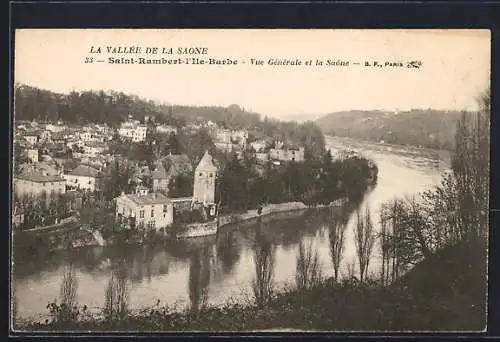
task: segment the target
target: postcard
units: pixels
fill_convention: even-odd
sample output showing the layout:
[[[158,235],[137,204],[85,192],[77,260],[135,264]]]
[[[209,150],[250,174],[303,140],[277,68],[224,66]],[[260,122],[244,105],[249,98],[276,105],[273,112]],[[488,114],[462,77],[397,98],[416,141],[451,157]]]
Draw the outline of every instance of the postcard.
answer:
[[[11,273],[10,281],[11,329],[18,332],[248,332],[252,331],[349,332],[482,332],[487,328],[487,254],[489,221],[490,77],[491,41],[490,30],[462,29],[391,30],[365,29],[17,29],[15,33],[12,128]]]

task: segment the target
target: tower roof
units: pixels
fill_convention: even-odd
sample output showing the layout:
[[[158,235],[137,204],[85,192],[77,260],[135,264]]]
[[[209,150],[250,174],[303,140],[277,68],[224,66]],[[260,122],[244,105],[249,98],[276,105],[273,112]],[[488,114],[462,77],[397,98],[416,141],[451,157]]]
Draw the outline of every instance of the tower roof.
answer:
[[[211,170],[216,171],[217,169],[215,165],[212,157],[207,150],[205,152],[199,163],[197,167],[198,170]]]

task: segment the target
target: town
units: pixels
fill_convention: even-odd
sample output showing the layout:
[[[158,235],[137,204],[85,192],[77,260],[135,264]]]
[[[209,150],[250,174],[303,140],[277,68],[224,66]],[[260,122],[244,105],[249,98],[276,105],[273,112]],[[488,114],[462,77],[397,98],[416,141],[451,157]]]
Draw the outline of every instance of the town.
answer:
[[[230,190],[231,184],[220,184],[222,169],[220,160],[230,161],[232,157],[241,164],[251,157],[252,167],[258,174],[263,174],[268,166],[279,168],[285,164],[305,162],[305,146],[288,143],[281,137],[256,136],[245,129],[229,129],[210,120],[205,120],[189,123],[182,127],[156,122],[155,117],[145,115],[140,120],[130,116],[114,129],[106,124],[66,124],[60,121],[52,122],[22,121],[16,122],[14,138],[13,211],[13,228],[21,231],[40,230],[81,224],[94,231],[110,221],[95,222],[95,212],[106,210],[108,219],[113,214],[115,224],[128,229],[140,227],[162,232],[178,223],[214,221],[222,199],[221,189]],[[200,135],[207,140],[192,151],[181,152],[179,146],[184,136],[188,145]],[[225,199],[229,202],[226,209],[236,202],[226,194]],[[217,181],[221,188],[216,190]]]

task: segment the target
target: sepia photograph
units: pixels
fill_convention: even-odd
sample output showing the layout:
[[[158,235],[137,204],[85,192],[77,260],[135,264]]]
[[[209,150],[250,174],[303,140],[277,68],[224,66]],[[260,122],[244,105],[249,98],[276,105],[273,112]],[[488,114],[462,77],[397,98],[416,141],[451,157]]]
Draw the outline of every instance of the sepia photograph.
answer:
[[[481,29],[18,29],[14,30],[11,147],[10,327],[12,332],[98,332],[144,333],[148,332],[483,332],[487,330],[490,167],[490,91],[491,31]]]

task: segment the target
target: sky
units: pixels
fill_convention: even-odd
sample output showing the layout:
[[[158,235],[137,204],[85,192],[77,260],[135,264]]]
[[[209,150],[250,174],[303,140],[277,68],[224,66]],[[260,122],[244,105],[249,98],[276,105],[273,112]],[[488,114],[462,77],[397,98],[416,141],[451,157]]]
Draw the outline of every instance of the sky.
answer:
[[[476,99],[490,84],[490,30],[484,30],[256,30],[217,30],[87,29],[22,29],[15,32],[14,82],[62,93],[86,90],[114,90],[169,104],[206,106],[238,104],[246,110],[278,118],[301,117],[305,119],[343,110],[406,110],[411,108],[454,110],[472,110],[476,108]],[[191,57],[238,60],[239,65],[167,65],[109,64],[108,57],[125,58],[173,59]],[[207,55],[146,54],[146,47],[177,48],[201,47],[207,49]],[[421,68],[393,67],[364,67],[366,61],[373,63],[421,61]],[[271,58],[307,61],[311,59],[313,66],[277,66],[267,64]],[[107,54],[106,47],[137,46],[142,49],[140,54]],[[326,65],[326,59],[349,61],[351,65],[344,67]],[[251,58],[263,60],[264,66],[251,65]],[[101,46],[101,54],[89,53],[92,46],[96,49]],[[93,57],[94,63],[84,63],[86,57]],[[322,66],[315,66],[317,59],[324,61]]]

